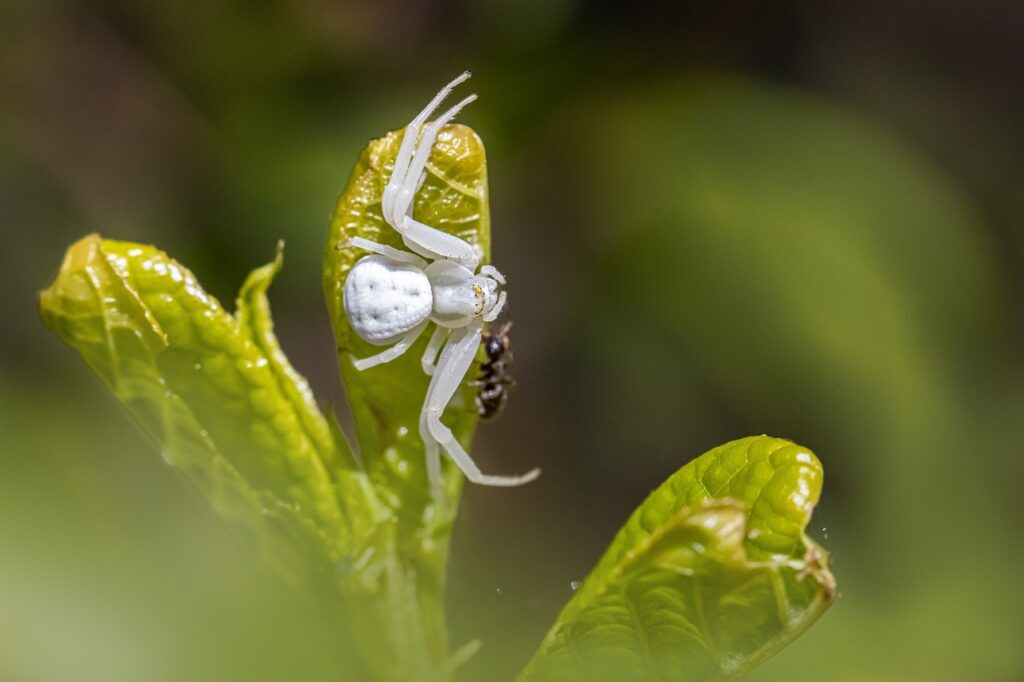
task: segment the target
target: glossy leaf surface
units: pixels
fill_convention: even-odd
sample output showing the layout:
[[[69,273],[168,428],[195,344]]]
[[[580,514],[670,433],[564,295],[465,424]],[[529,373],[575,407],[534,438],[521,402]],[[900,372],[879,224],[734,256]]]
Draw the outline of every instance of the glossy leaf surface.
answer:
[[[236,316],[229,313],[200,286],[191,272],[154,247],[108,240],[90,235],[70,247],[56,279],[40,298],[41,315],[49,328],[81,355],[156,442],[167,461],[183,472],[261,560],[304,594],[346,596],[354,601],[377,589],[370,570],[358,575],[338,571],[351,557],[376,552],[381,544],[375,526],[385,513],[345,444],[329,427],[307,385],[285,358],[273,333],[266,290],[281,264],[280,251],[274,262],[253,272],[242,287]],[[358,621],[359,611],[344,615]]]
[[[281,259],[251,274],[240,294],[238,316],[233,316],[200,287],[192,273],[153,247],[101,239],[90,235],[70,248],[55,283],[41,295],[41,312],[48,327],[80,352],[97,374],[143,424],[171,463],[183,470],[223,515],[242,518],[252,540],[265,538],[262,528],[273,521],[321,549],[325,560],[336,559],[349,551],[356,533],[365,532],[369,514],[349,456],[332,435],[306,384],[284,357],[273,334],[265,292]]]
[[[410,646],[422,647],[435,662],[447,656],[443,594],[449,541],[463,475],[443,456],[447,504],[437,505],[432,498],[426,476],[423,446],[418,431],[418,421],[430,378],[422,372],[420,361],[430,330],[402,357],[362,372],[356,371],[351,360],[380,352],[383,348],[363,342],[352,330],[343,307],[342,292],[348,272],[367,252],[344,245],[355,235],[407,251],[398,234],[382,220],[381,199],[404,133],[398,130],[371,141],[360,154],[348,182],[337,203],[326,246],[323,275],[324,292],[337,343],[340,374],[355,421],[361,459],[380,498],[394,516],[393,539],[396,545],[394,572],[406,593],[392,602],[393,631],[408,627],[405,637]],[[426,176],[414,200],[413,217],[419,221],[455,235],[476,246],[485,264],[489,261],[490,235],[486,161],[481,140],[471,128],[456,124],[441,129],[426,167]],[[469,376],[446,410],[444,419],[467,449],[477,420],[474,402],[475,389],[467,384],[474,377]]]
[[[383,221],[380,200],[404,133],[397,131],[370,142],[359,157],[349,181],[338,202],[331,225],[324,262],[324,290],[338,346],[340,371],[357,425],[359,448],[368,471],[389,506],[399,515],[402,532],[417,533],[425,513],[436,531],[450,522],[453,503],[448,510],[434,510],[426,481],[423,450],[417,424],[429,381],[419,364],[430,330],[407,353],[392,362],[360,372],[353,367],[352,359],[379,353],[383,348],[362,341],[352,330],[342,304],[342,291],[349,269],[368,252],[343,245],[356,236],[407,250],[398,233]],[[414,199],[413,215],[416,220],[458,236],[477,247],[485,263],[489,262],[490,236],[486,164],[482,141],[469,127],[451,124],[441,130],[428,163],[425,181]],[[476,422],[473,388],[465,386],[446,411],[445,420],[467,446]],[[451,501],[457,499],[462,477],[445,461],[446,483]]]
[[[420,369],[417,348],[396,362],[359,374],[351,365],[351,355],[362,356],[381,350],[360,341],[349,329],[339,297],[346,273],[363,253],[337,247],[355,234],[402,247],[380,216],[380,196],[402,136],[400,131],[371,142],[361,154],[332,224],[324,265],[325,294],[338,341],[342,375],[356,420],[361,459],[353,454],[337,426],[320,412],[305,380],[291,366],[275,339],[266,291],[282,264],[280,249],[273,262],[252,272],[242,287],[234,316],[202,289],[192,273],[152,246],[104,240],[93,234],[70,247],[56,281],[40,296],[41,313],[48,328],[77,350],[156,441],[169,462],[181,469],[263,560],[305,593],[342,597],[337,609],[373,678],[401,680],[428,673],[447,680],[457,661],[448,657],[442,599],[447,546],[462,478],[457,470],[445,465],[449,504],[435,509],[425,478],[422,447],[416,427],[429,378]],[[464,238],[487,255],[489,241],[485,162],[480,138],[464,126],[449,126],[441,132],[415,205],[415,217]],[[472,388],[467,386],[449,409],[446,419],[467,446],[476,420]]]
[[[823,551],[803,533],[821,491],[822,468],[811,451],[784,440],[762,436],[746,438],[717,447],[688,464],[659,487],[632,515],[561,615],[520,680],[675,680],[684,681],[729,679],[755,666],[796,637],[828,607],[836,591]]]

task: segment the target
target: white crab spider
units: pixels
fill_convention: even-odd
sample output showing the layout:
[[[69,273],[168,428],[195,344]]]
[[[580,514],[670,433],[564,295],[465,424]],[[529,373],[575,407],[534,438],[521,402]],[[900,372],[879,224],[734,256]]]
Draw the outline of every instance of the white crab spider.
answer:
[[[421,361],[424,372],[432,376],[421,413],[418,430],[425,447],[428,477],[435,496],[443,496],[440,460],[442,447],[471,482],[494,486],[517,486],[533,480],[541,473],[538,468],[520,476],[484,475],[440,418],[475,360],[485,322],[493,321],[505,305],[506,293],[500,290],[506,279],[491,265],[479,267],[479,257],[472,244],[411,218],[413,199],[426,176],[426,163],[440,129],[477,96],[471,94],[428,125],[425,121],[455,87],[471,75],[467,71],[445,86],[408,125],[397,154],[393,171],[381,197],[384,220],[401,235],[409,252],[354,236],[346,244],[373,252],[359,260],[350,271],[343,287],[343,304],[353,330],[369,344],[392,347],[376,355],[353,361],[359,371],[392,361],[407,351],[432,321],[436,326]]]

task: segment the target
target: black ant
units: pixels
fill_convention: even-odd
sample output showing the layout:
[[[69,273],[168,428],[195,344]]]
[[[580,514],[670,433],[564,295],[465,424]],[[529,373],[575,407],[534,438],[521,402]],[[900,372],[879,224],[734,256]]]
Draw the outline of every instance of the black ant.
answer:
[[[480,388],[476,398],[477,412],[483,420],[493,418],[502,410],[508,398],[508,392],[516,384],[509,372],[513,358],[508,333],[512,325],[510,321],[502,324],[494,331],[489,331],[483,335],[482,343],[486,357],[481,366],[482,375],[470,384]]]

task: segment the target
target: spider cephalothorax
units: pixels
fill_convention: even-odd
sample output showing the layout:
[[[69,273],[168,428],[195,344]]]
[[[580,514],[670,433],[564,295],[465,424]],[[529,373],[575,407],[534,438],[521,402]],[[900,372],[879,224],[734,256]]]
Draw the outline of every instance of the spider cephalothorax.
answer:
[[[426,163],[440,129],[476,96],[471,94],[429,124],[425,121],[455,87],[470,76],[467,71],[443,88],[426,107],[408,124],[397,154],[393,170],[382,196],[382,211],[385,222],[398,232],[409,252],[358,237],[351,238],[346,244],[374,253],[359,260],[350,271],[343,287],[343,304],[353,330],[367,343],[392,346],[377,355],[353,361],[359,371],[393,360],[408,350],[431,322],[436,326],[422,358],[423,371],[432,376],[421,413],[419,431],[425,447],[427,470],[435,494],[441,494],[440,449],[444,450],[471,481],[485,485],[514,486],[529,482],[539,475],[538,468],[521,476],[496,476],[483,474],[446,425],[441,422],[441,415],[465,378],[480,345],[484,324],[494,320],[505,306],[504,277],[493,265],[479,266],[479,256],[471,244],[455,236],[414,220],[411,215],[413,199],[425,175]]]

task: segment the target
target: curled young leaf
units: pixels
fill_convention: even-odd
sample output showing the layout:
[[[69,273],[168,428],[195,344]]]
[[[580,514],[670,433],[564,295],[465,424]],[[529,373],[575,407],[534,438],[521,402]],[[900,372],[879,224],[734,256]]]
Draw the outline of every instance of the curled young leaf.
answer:
[[[346,245],[351,238],[360,237],[408,251],[399,234],[384,222],[380,202],[404,134],[397,130],[370,142],[360,155],[345,190],[340,197],[331,224],[325,257],[323,280],[325,294],[337,342],[340,371],[355,418],[360,452],[365,466],[384,499],[399,515],[401,532],[418,535],[426,513],[437,530],[450,524],[454,503],[446,509],[434,509],[425,471],[424,450],[417,427],[430,378],[421,370],[420,359],[429,335],[423,335],[414,347],[396,360],[361,372],[356,370],[351,361],[381,352],[381,348],[361,340],[352,329],[343,308],[342,292],[349,269],[368,252]],[[481,254],[483,264],[489,261],[490,235],[486,163],[482,141],[471,128],[459,124],[445,126],[439,133],[426,166],[426,176],[414,199],[413,218],[471,243]],[[467,447],[477,420],[473,392],[467,380],[445,412],[445,419],[461,442]],[[454,467],[444,465],[448,500],[457,500],[462,478]],[[439,531],[426,530],[430,536]]]
[[[793,640],[825,610],[834,598],[835,582],[827,567],[824,551],[803,533],[821,491],[822,465],[809,450],[784,440],[762,436],[741,439],[714,449],[686,465],[663,484],[634,512],[585,582],[560,615],[532,662],[519,678],[522,682],[537,680],[662,680],[685,681],[731,679],[749,670]]]
[[[303,588],[334,578],[334,564],[358,550],[370,534],[379,509],[343,441],[335,437],[316,405],[306,382],[288,363],[274,336],[265,292],[281,263],[280,251],[275,262],[252,273],[241,292],[237,317],[229,314],[199,284],[191,272],[152,246],[105,240],[91,234],[70,247],[55,282],[40,295],[40,312],[49,329],[78,351],[116,396],[143,425],[170,463],[181,470],[240,534],[245,543],[281,573]]]
[[[426,472],[425,453],[418,426],[430,378],[422,370],[420,359],[430,334],[425,334],[401,357],[361,372],[354,367],[353,360],[379,353],[381,348],[365,342],[352,330],[343,305],[343,288],[350,269],[368,252],[347,244],[354,236],[406,250],[399,234],[384,222],[380,203],[404,134],[400,129],[372,141],[361,152],[333,216],[325,252],[323,288],[337,343],[340,372],[355,421],[361,460],[381,500],[394,515],[393,538],[398,549],[391,564],[390,605],[380,616],[390,621],[394,640],[404,642],[406,664],[396,660],[395,678],[427,672],[415,660],[448,661],[448,647],[444,624],[443,589],[449,539],[463,476],[449,461],[442,464],[447,504],[439,505],[432,495]],[[486,162],[482,142],[471,128],[456,124],[442,128],[431,151],[424,179],[413,202],[413,218],[459,237],[477,248],[483,264],[489,261],[490,241]],[[445,411],[444,420],[467,450],[478,418],[469,375]]]

